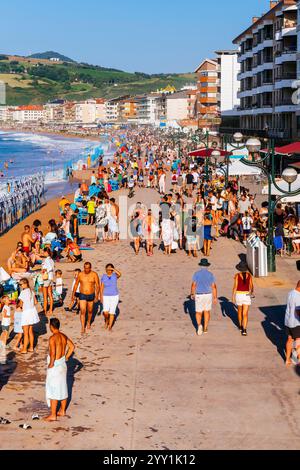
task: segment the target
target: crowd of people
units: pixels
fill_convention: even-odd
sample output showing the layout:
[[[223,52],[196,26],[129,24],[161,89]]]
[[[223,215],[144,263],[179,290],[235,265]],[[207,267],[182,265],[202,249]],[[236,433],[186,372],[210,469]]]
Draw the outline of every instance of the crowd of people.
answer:
[[[0,235],[7,231],[13,226],[18,223],[26,217],[40,208],[42,204],[45,191],[44,181],[44,177],[41,173],[30,177],[24,177],[18,180],[13,180],[5,185],[0,193]]]
[[[189,257],[198,257],[201,251],[200,269],[193,277],[190,296],[195,303],[197,335],[207,334],[212,304],[218,301],[217,287],[214,275],[208,270],[210,255],[220,237],[227,237],[237,242],[246,244],[250,233],[256,233],[262,241],[266,240],[269,212],[266,204],[258,205],[254,194],[232,177],[226,185],[225,178],[211,169],[208,176],[203,160],[190,157],[186,147],[179,153],[171,141],[149,130],[127,132],[126,139],[115,150],[113,158],[104,165],[103,156],[99,157],[98,168],[92,171],[90,181],[86,180],[79,184],[72,201],[64,196],[59,200],[59,216],[48,221],[48,230],[43,234],[41,221],[36,219],[31,226],[25,225],[21,238],[7,262],[8,284],[13,280],[15,297],[2,292],[2,334],[0,340],[0,347],[5,348],[9,342],[12,325],[15,336],[14,349],[24,355],[34,350],[34,327],[40,320],[38,313],[38,302],[42,307],[42,314],[51,318],[50,329],[53,334],[50,340],[46,390],[51,407],[51,414],[47,417],[48,421],[56,420],[58,416],[64,416],[66,409],[66,362],[73,353],[75,347],[72,341],[60,331],[60,321],[52,317],[56,305],[65,306],[65,312],[76,311],[80,316],[81,333],[86,334],[90,330],[95,309],[102,312],[105,328],[112,332],[118,312],[119,297],[118,280],[122,274],[113,264],[108,264],[101,278],[88,261],[81,265],[84,250],[92,248],[81,239],[81,224],[93,226],[95,247],[98,242],[116,244],[120,238],[120,218],[121,208],[111,192],[119,188],[130,198],[140,189],[156,190],[157,203],[148,208],[143,200],[134,204],[126,219],[129,226],[129,235],[136,257],[144,249],[148,257],[152,257],[160,251],[168,257],[184,249]],[[242,263],[234,279],[232,301],[237,307],[237,320],[242,337],[248,335],[248,316],[254,291],[253,279],[246,264]],[[278,203],[274,215],[275,223],[274,244],[279,253],[283,255],[286,239],[291,240],[296,253],[300,254],[300,226],[293,206],[288,205],[284,208]],[[67,305],[62,270],[56,267],[63,260],[76,265],[72,287]],[[299,323],[288,329],[287,363],[290,363],[290,338],[299,339],[294,329],[300,327]],[[63,378],[56,389],[53,385],[60,371]],[[61,409],[57,411],[58,401],[61,401]]]

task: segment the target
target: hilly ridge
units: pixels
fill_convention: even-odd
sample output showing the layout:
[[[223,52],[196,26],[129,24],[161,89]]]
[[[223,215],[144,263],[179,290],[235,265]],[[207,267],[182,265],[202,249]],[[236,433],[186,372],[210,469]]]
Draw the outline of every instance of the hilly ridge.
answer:
[[[152,92],[170,85],[178,89],[188,83],[195,83],[196,79],[194,74],[156,74],[152,75],[139,72],[130,73],[120,70],[82,63],[77,63],[57,53],[61,57],[60,62],[51,62],[48,57],[51,52],[36,54],[30,57],[0,55],[0,80],[6,83],[8,105],[34,104],[41,104],[54,99],[81,100],[93,97],[101,97],[109,99],[123,95],[133,95]],[[43,54],[44,58],[32,57]],[[70,61],[61,60],[64,58]]]

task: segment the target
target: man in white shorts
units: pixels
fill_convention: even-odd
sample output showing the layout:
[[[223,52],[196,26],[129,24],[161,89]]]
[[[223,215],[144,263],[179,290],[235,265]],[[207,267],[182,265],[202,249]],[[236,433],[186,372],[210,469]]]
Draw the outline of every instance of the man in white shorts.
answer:
[[[214,275],[207,269],[210,265],[207,259],[202,259],[199,265],[203,269],[201,269],[195,273],[192,280],[191,293],[191,299],[195,300],[196,318],[198,329],[197,333],[200,337],[204,333],[206,334],[208,331],[208,326],[210,319],[210,315],[212,308],[212,303],[217,304],[217,290],[216,281]],[[202,319],[204,314],[204,329],[202,324]]]

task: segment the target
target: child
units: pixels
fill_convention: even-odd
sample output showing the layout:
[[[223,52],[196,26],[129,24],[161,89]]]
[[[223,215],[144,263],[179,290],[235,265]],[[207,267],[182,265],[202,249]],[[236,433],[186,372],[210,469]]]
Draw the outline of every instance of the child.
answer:
[[[63,286],[62,271],[60,270],[56,270],[55,273],[56,278],[55,281],[55,293],[58,298],[58,300],[61,304],[62,306],[63,302]]]
[[[14,333],[16,334],[15,338],[16,342],[13,349],[16,351],[18,351],[21,345],[22,340],[23,336],[22,321],[22,310],[20,300],[18,300],[16,304],[16,309],[14,315]]]
[[[253,219],[249,216],[249,212],[247,211],[246,210],[245,215],[242,219],[243,235],[243,242],[245,246],[246,244],[247,238],[248,238],[251,232],[253,221]]]
[[[95,197],[91,197],[91,199],[87,202],[88,218],[88,225],[94,225],[95,221],[95,217],[96,207]]]
[[[74,310],[77,309],[77,315],[79,312],[79,302],[80,288],[80,284],[79,282],[75,295],[75,301],[73,305],[72,304],[71,302],[70,307],[66,307],[65,310],[65,311],[69,312]],[[76,281],[78,277],[81,272],[81,269],[76,268],[74,272],[74,277],[72,285],[71,292],[73,292],[73,289]]]
[[[2,333],[0,339],[0,348],[3,348],[2,349],[7,346],[6,345],[9,335],[9,331],[11,323],[11,314],[10,299],[7,295],[2,298],[2,304],[4,304],[2,311]]]

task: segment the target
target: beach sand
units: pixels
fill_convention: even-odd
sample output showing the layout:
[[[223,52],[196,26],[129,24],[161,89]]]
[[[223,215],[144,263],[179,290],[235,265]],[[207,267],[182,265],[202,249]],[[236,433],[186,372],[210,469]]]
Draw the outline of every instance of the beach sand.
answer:
[[[48,222],[52,217],[57,219],[58,215],[58,203],[61,198],[55,198],[47,202],[47,204],[38,211],[32,214],[28,217],[12,228],[11,230],[0,237],[0,265],[6,269],[7,265],[7,261],[11,254],[15,249],[17,244],[21,239],[21,235],[26,224],[31,226],[34,220],[39,219],[42,223],[41,229],[43,233],[47,233],[47,226]],[[74,197],[72,193],[66,197],[73,202]]]

